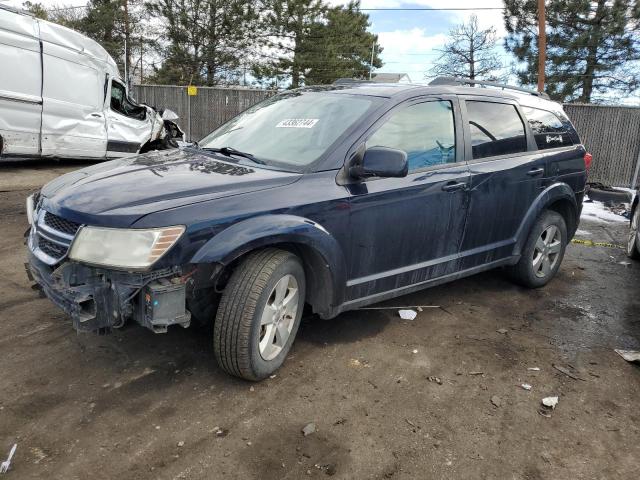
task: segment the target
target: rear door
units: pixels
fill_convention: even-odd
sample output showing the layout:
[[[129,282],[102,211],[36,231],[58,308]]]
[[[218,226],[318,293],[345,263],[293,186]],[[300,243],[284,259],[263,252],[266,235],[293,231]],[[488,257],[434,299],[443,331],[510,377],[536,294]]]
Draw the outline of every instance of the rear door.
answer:
[[[564,112],[559,107],[554,111],[538,107],[522,106],[522,110],[529,124],[538,150],[546,156],[549,183],[560,181],[569,185],[576,192],[580,204],[586,181],[586,175],[584,157],[585,151],[574,128]],[[553,104],[548,105],[552,108]]]
[[[0,9],[0,151],[0,155],[33,156],[40,154],[40,127],[42,108],[41,88],[42,84],[42,71],[38,25],[33,17]]]
[[[353,300],[414,285],[455,271],[466,214],[465,188],[469,180],[468,168],[464,160],[462,128],[457,98],[444,96],[417,99],[398,106],[378,121],[365,137],[367,147],[382,146],[403,150],[408,154],[409,172],[405,178],[372,178],[349,186],[351,211],[350,258],[347,298]]]
[[[546,184],[546,161],[544,155],[536,152],[533,139],[521,109],[515,101],[480,96],[464,98],[463,109],[466,119],[464,123],[467,141],[468,160],[471,178],[468,219],[462,244],[461,259],[461,268],[466,269],[500,260],[511,255],[516,238],[516,233],[528,210]]]

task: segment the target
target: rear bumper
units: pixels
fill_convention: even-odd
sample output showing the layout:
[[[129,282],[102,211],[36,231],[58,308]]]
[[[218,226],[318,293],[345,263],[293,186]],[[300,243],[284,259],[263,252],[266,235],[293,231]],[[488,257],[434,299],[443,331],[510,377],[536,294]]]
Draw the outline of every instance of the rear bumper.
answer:
[[[143,289],[171,277],[179,279],[179,268],[152,272],[134,273],[95,268],[69,261],[64,262],[53,268],[40,260],[29,250],[29,261],[26,265],[27,273],[39,286],[46,297],[71,317],[75,329],[79,331],[96,331],[122,326],[127,319],[133,318],[139,323],[155,331],[165,331],[169,324],[176,323],[185,326],[189,326],[190,316],[187,311],[170,319],[164,318],[162,326],[154,321],[153,308],[150,316],[146,304],[140,299]],[[173,290],[184,290],[184,284],[177,282]],[[184,312],[184,299],[182,305]]]

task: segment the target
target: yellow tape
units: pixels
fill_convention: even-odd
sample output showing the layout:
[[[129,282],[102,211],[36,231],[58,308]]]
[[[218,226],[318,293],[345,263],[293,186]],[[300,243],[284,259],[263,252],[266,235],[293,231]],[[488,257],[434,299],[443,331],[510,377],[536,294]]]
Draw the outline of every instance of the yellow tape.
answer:
[[[595,242],[590,240],[576,239],[572,239],[572,243],[577,244],[594,247],[603,247],[612,248],[627,249],[624,246],[605,242]]]

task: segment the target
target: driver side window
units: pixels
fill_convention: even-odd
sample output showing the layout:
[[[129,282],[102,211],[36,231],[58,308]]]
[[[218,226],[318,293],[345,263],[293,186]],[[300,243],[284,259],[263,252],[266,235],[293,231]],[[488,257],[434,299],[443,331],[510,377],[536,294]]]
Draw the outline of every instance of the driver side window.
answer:
[[[456,162],[455,139],[455,130],[452,104],[448,101],[432,101],[413,105],[400,109],[392,114],[387,120],[367,141],[367,148],[379,146],[402,150],[407,153],[409,172],[440,164]]]
[[[142,106],[136,104],[127,97],[125,86],[113,80],[111,87],[111,93],[110,108],[115,111],[125,116],[140,120],[144,120],[146,117],[146,109]]]

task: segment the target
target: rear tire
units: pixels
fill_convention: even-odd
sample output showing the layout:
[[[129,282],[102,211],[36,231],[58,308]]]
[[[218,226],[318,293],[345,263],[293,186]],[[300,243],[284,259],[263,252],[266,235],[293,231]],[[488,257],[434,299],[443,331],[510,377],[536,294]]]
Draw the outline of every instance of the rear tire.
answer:
[[[636,207],[631,219],[629,235],[627,245],[627,253],[628,257],[636,260],[640,260],[640,204],[636,206]]]
[[[214,351],[219,366],[229,374],[248,380],[257,381],[270,376],[282,365],[296,336],[303,310],[305,295],[305,274],[300,260],[293,253],[273,248],[269,248],[250,254],[234,271],[222,295],[214,324]]]
[[[559,213],[547,210],[541,214],[531,230],[528,238],[523,248],[521,257],[518,263],[508,270],[513,280],[522,285],[531,288],[539,288],[547,284],[556,274],[563,259],[568,239],[566,223],[564,219]]]

